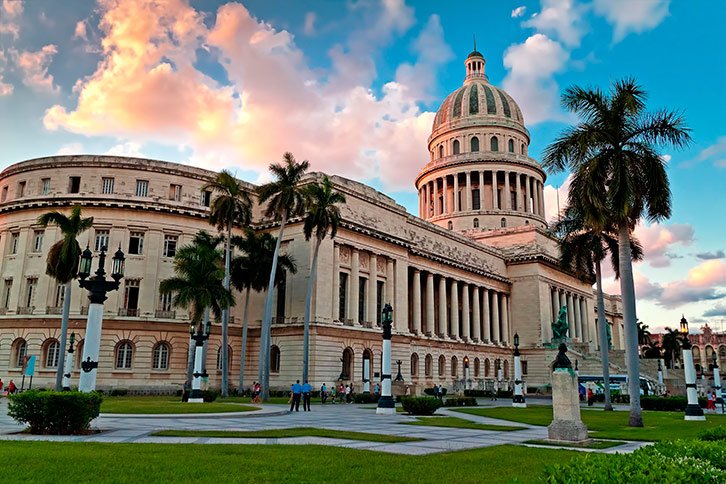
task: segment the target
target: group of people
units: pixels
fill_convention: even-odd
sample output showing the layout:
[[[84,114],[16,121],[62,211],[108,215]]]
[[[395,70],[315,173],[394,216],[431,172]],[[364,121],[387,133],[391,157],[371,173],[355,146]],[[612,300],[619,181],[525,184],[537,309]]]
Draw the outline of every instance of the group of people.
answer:
[[[299,411],[300,400],[303,400],[303,411],[310,411],[310,404],[312,388],[307,380],[301,385],[299,379],[292,386],[290,400],[290,411]]]
[[[352,404],[354,392],[353,383],[346,385],[342,383],[338,386],[332,385],[329,390],[325,383],[323,383],[320,389],[321,404],[325,404],[330,398],[330,403],[333,404],[337,402],[343,403],[344,402]]]
[[[717,410],[716,405],[718,398],[715,391],[712,390],[712,391],[707,394],[707,405],[706,410],[711,410],[715,413]]]
[[[1,379],[0,380],[0,394],[4,396],[11,395],[17,393],[18,390],[16,385],[14,383],[12,379],[5,390],[4,385]]]

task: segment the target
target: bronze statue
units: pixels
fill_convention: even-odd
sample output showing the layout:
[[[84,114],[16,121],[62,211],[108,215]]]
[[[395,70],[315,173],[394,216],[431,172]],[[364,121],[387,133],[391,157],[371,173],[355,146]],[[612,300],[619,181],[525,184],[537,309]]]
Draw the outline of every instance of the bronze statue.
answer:
[[[569,327],[567,320],[567,306],[563,305],[560,309],[558,317],[558,320],[552,323],[553,340],[561,340],[566,339]]]
[[[563,342],[558,346],[559,351],[552,365],[552,369],[555,370],[559,368],[572,369],[572,365],[568,357],[566,356],[567,348],[566,344]]]

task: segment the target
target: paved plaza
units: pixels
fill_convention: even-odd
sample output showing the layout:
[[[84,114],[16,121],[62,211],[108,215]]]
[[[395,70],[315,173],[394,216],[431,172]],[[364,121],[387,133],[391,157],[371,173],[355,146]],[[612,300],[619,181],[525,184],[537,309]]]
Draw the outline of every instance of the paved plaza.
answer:
[[[243,413],[166,415],[121,415],[103,414],[93,422],[93,426],[100,429],[102,433],[85,436],[49,436],[16,434],[25,428],[7,416],[7,402],[0,403],[0,440],[21,440],[122,443],[209,444],[281,444],[302,445],[307,444],[354,448],[401,454],[417,455],[511,444],[531,445],[523,442],[547,438],[547,428],[467,414],[441,408],[437,414],[461,418],[480,424],[519,426],[524,430],[512,431],[488,431],[472,429],[404,425],[400,423],[416,421],[416,417],[400,414],[388,416],[377,415],[371,405],[314,405],[311,412],[288,412],[285,405],[264,405],[260,411]],[[425,440],[409,442],[389,443],[318,437],[256,438],[164,437],[150,435],[161,430],[202,430],[253,431],[288,428],[309,427],[420,438]],[[621,446],[601,450],[579,449],[607,453],[630,452],[648,443],[640,442],[628,442]],[[509,402],[491,402],[508,406]]]

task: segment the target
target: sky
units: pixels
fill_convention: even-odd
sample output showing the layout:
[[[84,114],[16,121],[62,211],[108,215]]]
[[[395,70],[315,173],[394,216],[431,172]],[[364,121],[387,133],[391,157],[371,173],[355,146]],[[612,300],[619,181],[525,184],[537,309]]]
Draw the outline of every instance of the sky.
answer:
[[[719,2],[672,2],[668,0],[563,0],[475,2],[439,1],[252,1],[239,3],[207,0],[0,0],[0,169],[25,159],[60,154],[110,154],[147,157],[219,170],[226,167],[253,184],[269,180],[268,164],[280,160],[285,150],[310,161],[312,169],[361,181],[393,197],[411,213],[418,212],[413,178],[428,160],[426,144],[436,110],[445,96],[461,86],[465,74],[464,61],[474,45],[484,55],[490,82],[505,89],[519,103],[532,137],[529,155],[539,159],[544,148],[565,128],[578,120],[559,106],[560,92],[573,84],[608,89],[614,80],[633,76],[649,94],[647,108],[676,110],[685,116],[694,142],[684,150],[663,149],[673,196],[672,218],[656,223],[641,223],[635,230],[645,249],[645,259],[634,267],[638,317],[652,328],[675,327],[683,313],[695,327],[707,323],[717,331],[726,330],[726,226],[722,212],[726,199],[726,130],[722,121],[726,106],[722,25],[726,4]],[[566,200],[568,173],[549,174],[544,193],[549,218],[557,215],[557,199]],[[619,294],[619,284],[607,267],[606,291]]]

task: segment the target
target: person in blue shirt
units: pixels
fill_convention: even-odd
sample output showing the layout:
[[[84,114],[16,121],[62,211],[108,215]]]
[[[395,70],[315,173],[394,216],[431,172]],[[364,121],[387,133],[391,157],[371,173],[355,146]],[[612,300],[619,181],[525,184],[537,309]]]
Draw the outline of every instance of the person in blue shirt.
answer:
[[[304,411],[310,411],[311,396],[312,388],[307,379],[302,386],[302,390],[303,400]]]
[[[321,403],[324,404],[326,402],[327,398],[327,390],[326,385],[324,382],[321,387],[321,394],[320,392],[321,399]]]
[[[299,406],[301,398],[302,391],[302,387],[300,384],[300,380],[297,380],[295,384],[292,385],[292,395],[290,411],[294,408],[296,412],[299,411]]]

